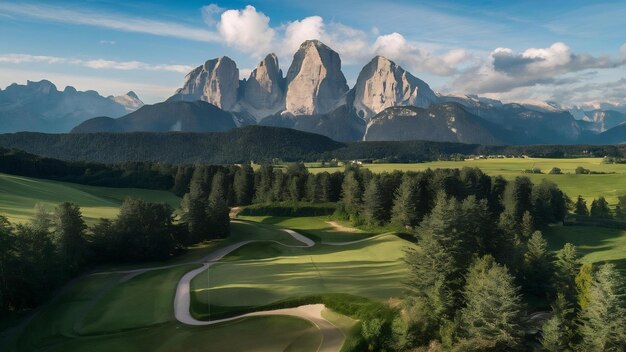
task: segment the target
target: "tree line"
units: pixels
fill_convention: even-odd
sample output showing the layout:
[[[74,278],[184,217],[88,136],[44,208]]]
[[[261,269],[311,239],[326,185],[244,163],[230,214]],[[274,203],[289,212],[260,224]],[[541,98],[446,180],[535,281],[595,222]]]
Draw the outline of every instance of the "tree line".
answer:
[[[207,176],[209,168],[201,168],[202,172],[194,173],[191,183],[191,191],[183,198],[180,216],[176,215],[173,208],[165,203],[155,203],[129,198],[123,202],[115,219],[101,219],[92,226],[87,225],[78,206],[71,203],[62,203],[50,212],[43,205],[37,205],[32,220],[23,224],[11,224],[5,216],[0,216],[0,311],[19,311],[36,307],[45,301],[60,286],[75,276],[101,265],[158,261],[166,260],[183,252],[188,246],[210,239],[226,237],[230,232],[229,206],[227,202],[226,179],[223,173],[217,172],[211,176],[210,188],[206,188],[207,179],[196,175]]]
[[[163,163],[172,165],[217,164],[243,163],[251,161],[266,163],[279,159],[290,162],[305,161],[370,159],[391,162],[419,162],[454,158],[461,155],[505,155],[560,158],[612,156],[617,160],[626,157],[626,145],[554,145],[500,146],[427,141],[395,141],[342,143],[320,135],[290,129],[264,126],[247,126],[223,132],[203,133],[106,133],[58,134],[28,133],[0,134],[0,147],[14,148],[45,157],[71,161],[86,161],[112,164],[133,161]]]

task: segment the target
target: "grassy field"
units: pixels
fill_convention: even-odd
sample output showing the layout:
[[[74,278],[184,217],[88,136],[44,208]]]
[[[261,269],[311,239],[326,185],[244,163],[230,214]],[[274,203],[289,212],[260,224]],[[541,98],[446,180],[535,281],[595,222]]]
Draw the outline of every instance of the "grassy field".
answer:
[[[555,159],[545,158],[511,158],[507,159],[496,159],[468,160],[459,162],[451,161],[443,161],[407,164],[364,164],[363,167],[370,169],[374,172],[389,172],[394,170],[411,171],[420,171],[429,168],[451,168],[478,167],[484,172],[492,176],[501,175],[509,180],[522,175],[529,176],[535,183],[545,179],[553,181],[567,194],[573,198],[581,195],[588,199],[588,205],[592,199],[603,195],[613,207],[617,202],[617,196],[626,195],[626,164],[604,164],[600,158]],[[613,173],[615,174],[583,175],[577,175],[573,172],[579,165],[592,171]],[[327,171],[331,172],[344,170],[341,166],[336,168],[309,168],[312,173]],[[535,168],[541,169],[545,174],[523,174],[524,170]],[[554,167],[560,168],[564,175],[554,175],[546,174]]]
[[[268,224],[285,228],[296,230],[317,242],[323,243],[334,242],[343,242],[359,240],[372,236],[374,234],[355,229],[350,232],[339,232],[331,222],[338,222],[325,217],[299,217],[295,218],[268,216],[241,216],[240,214],[239,219],[250,221],[263,224]],[[342,223],[338,225],[349,227],[350,225],[346,223]]]
[[[403,260],[403,248],[412,244],[393,235],[379,235],[365,241],[345,246],[332,246],[325,243],[362,239],[371,234],[333,232],[321,217],[287,219],[283,218],[271,218],[270,222],[279,226],[295,229],[307,234],[312,233],[322,239],[322,243],[311,248],[287,248],[279,245],[253,244],[242,248],[232,253],[222,262],[214,265],[192,281],[193,299],[192,306],[203,311],[195,311],[199,315],[207,314],[204,310],[210,300],[211,304],[220,307],[241,307],[243,302],[248,306],[260,306],[286,299],[309,295],[332,293],[346,293],[382,301],[402,296],[405,289],[404,282],[408,270]],[[260,217],[256,220],[265,221],[269,218]]]
[[[552,250],[560,249],[567,242],[574,244],[577,248],[582,261],[594,263],[609,262],[613,263],[624,273],[626,273],[626,230],[595,227],[577,226],[554,226],[545,231],[545,236]]]
[[[175,209],[180,206],[180,199],[170,192],[140,189],[97,187],[10,175],[0,173],[0,214],[8,217],[11,222],[19,223],[27,221],[34,213],[34,208],[37,203],[41,203],[50,210],[60,203],[67,201],[77,204],[81,207],[84,216],[89,223],[101,218],[111,218],[116,216],[123,200],[128,197],[140,198],[152,202],[165,202],[169,204]]]
[[[200,264],[183,264],[199,259],[219,247],[248,239],[275,240],[288,244],[300,244],[285,232],[268,225],[253,223],[232,223],[232,237],[212,244],[200,246],[173,261],[151,264],[151,266],[181,264],[170,268],[150,271],[134,276],[114,272],[94,274],[83,277],[59,295],[48,305],[39,310],[35,316],[17,331],[0,331],[0,351],[136,351],[141,350],[166,351],[313,351],[320,343],[321,335],[316,327],[307,321],[290,317],[255,317],[210,327],[199,327],[187,326],[176,322],[173,316],[173,299],[176,286],[181,276]],[[333,320],[348,327],[350,321],[332,315]]]

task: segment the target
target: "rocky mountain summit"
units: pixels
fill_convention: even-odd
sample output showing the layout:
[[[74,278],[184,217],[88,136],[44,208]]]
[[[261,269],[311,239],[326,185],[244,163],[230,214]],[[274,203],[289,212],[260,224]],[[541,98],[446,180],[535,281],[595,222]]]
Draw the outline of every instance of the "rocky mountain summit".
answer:
[[[204,101],[212,104],[224,110],[230,110],[234,109],[238,99],[239,79],[239,71],[234,61],[225,56],[218,58],[209,60],[186,75],[183,87],[177,90],[174,96],[168,99],[170,101]]]
[[[437,94],[424,82],[388,58],[376,56],[362,68],[353,87],[348,87],[341,66],[341,59],[338,53],[318,40],[307,40],[300,45],[285,76],[275,53],[266,55],[246,79],[239,79],[239,70],[235,62],[226,56],[209,60],[186,75],[183,86],[166,102],[146,108],[119,121],[115,119],[100,118],[89,121],[76,128],[75,132],[120,131],[194,131],[195,127],[203,131],[217,131],[253,124],[284,127],[321,134],[339,141],[374,140],[425,140],[493,144],[570,144],[590,140],[590,136],[615,126],[623,121],[623,117],[615,114],[584,112],[586,117],[578,119],[555,103],[534,101],[506,103],[494,99],[462,94],[451,95]],[[211,105],[183,105],[174,103],[199,101]],[[122,104],[131,97],[128,93],[127,98],[116,100]],[[184,109],[184,113],[177,114],[177,109]]]
[[[252,72],[249,79],[244,84],[242,107],[244,110],[248,111],[254,116],[260,118],[273,114],[282,109],[284,105],[285,81],[282,71],[279,67],[278,59],[276,55],[272,53],[267,55]]]
[[[382,56],[376,56],[361,70],[354,88],[354,97],[353,106],[358,116],[366,120],[370,119],[375,115],[390,107],[397,106],[413,106],[427,108],[431,105],[438,102],[438,98],[425,82],[415,77],[392,61]]]
[[[345,94],[349,89],[341,69],[341,60],[336,52],[317,40],[309,40],[304,42],[294,56],[293,61],[288,71],[286,80],[285,111],[294,115],[311,115],[328,113],[340,105],[345,99]]]

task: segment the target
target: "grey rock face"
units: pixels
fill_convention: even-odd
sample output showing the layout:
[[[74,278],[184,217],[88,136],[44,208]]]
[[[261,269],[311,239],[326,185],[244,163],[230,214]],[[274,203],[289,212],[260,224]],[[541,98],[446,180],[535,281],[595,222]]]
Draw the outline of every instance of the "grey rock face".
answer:
[[[361,70],[354,88],[355,95],[353,105],[358,115],[366,120],[368,120],[378,113],[392,106],[414,106],[426,108],[438,100],[435,94],[426,83],[415,77],[393,62],[381,56],[378,56],[373,59]]]
[[[185,78],[185,82],[182,88],[178,89],[176,93],[170,100],[194,101],[199,100],[208,102],[224,110],[231,110],[235,105],[238,99],[239,77],[239,71],[235,62],[225,56],[220,58],[209,60],[189,73]]]
[[[279,109],[283,101],[284,92],[283,87],[283,83],[284,79],[278,63],[278,57],[273,53],[266,56],[259,64],[257,68],[253,70],[245,85],[244,94],[244,102],[254,109],[267,110]]]
[[[288,71],[286,81],[285,111],[294,115],[312,115],[330,112],[345,100],[345,94],[348,90],[345,77],[341,71],[341,59],[337,53],[319,41],[315,40],[307,40],[299,48]]]

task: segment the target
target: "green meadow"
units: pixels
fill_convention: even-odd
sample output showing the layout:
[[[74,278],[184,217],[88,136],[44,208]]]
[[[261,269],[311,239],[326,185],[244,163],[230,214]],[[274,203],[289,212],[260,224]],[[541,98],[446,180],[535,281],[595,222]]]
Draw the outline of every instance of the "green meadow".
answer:
[[[610,262],[616,265],[622,272],[626,273],[626,230],[586,226],[553,226],[543,232],[552,250],[556,250],[562,247],[567,242],[574,244],[577,248],[578,252],[583,262],[597,263]]]
[[[139,350],[162,351],[193,351],[197,350],[236,351],[313,351],[321,342],[321,333],[312,323],[298,318],[277,316],[253,317],[213,326],[188,326],[177,322],[174,317],[173,302],[176,286],[183,274],[198,267],[199,264],[185,264],[198,260],[219,247],[245,240],[274,240],[287,244],[299,244],[287,233],[270,225],[234,222],[231,237],[206,246],[199,246],[173,261],[151,264],[151,266],[173,265],[171,267],[145,272],[137,276],[106,270],[86,275],[70,284],[49,303],[41,308],[29,319],[24,320],[16,327],[0,332],[0,351],[31,351],[35,350],[56,351],[135,351]],[[351,322],[341,315],[328,313],[331,321],[347,327]]]
[[[620,195],[626,195],[626,164],[604,164],[602,158],[580,158],[562,159],[540,158],[507,158],[505,159],[488,159],[457,161],[442,161],[406,164],[366,164],[362,166],[377,173],[397,170],[406,171],[421,171],[426,169],[475,167],[492,176],[501,175],[507,179],[513,179],[518,176],[527,176],[534,182],[539,182],[543,179],[553,181],[571,198],[581,195],[587,199],[589,205],[594,197],[604,196],[612,207],[616,204]],[[343,170],[343,167],[329,168],[310,167],[309,171],[314,173],[326,171],[331,172]],[[604,172],[608,174],[575,174],[575,169],[579,166],[597,172]],[[543,174],[524,174],[524,170],[538,168],[542,170]],[[552,175],[547,173],[554,167],[562,169],[563,175]]]
[[[92,222],[100,218],[112,218],[116,216],[120,206],[124,199],[130,197],[138,198],[152,202],[165,202],[169,204],[175,209],[180,206],[180,199],[170,192],[164,191],[124,188],[95,187],[70,183],[16,176],[4,174],[0,174],[0,213],[8,218],[11,222],[18,223],[28,221],[34,213],[35,205],[39,203],[44,205],[48,210],[52,210],[55,206],[63,202],[71,202],[79,205],[87,222]]]

